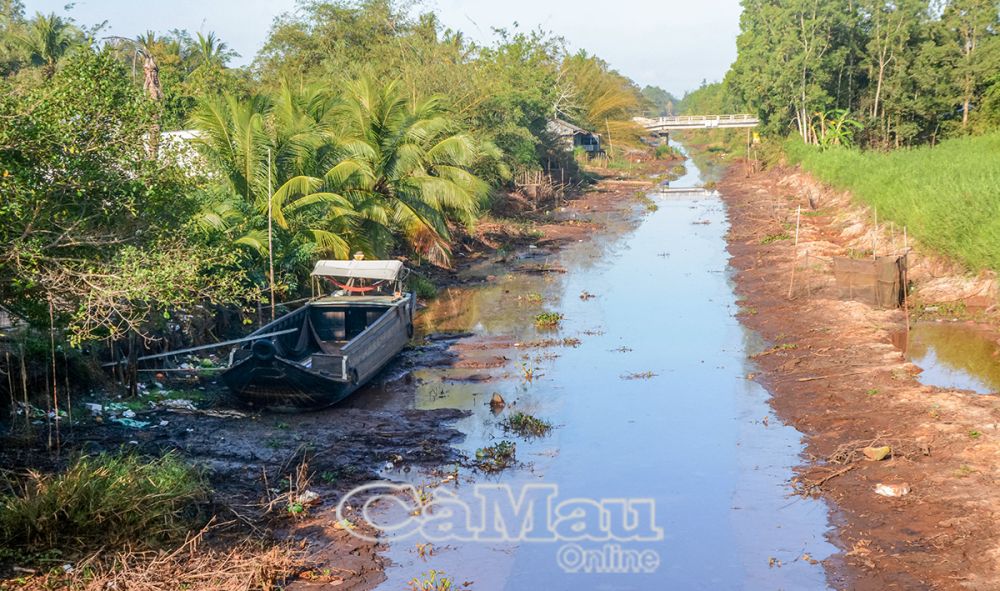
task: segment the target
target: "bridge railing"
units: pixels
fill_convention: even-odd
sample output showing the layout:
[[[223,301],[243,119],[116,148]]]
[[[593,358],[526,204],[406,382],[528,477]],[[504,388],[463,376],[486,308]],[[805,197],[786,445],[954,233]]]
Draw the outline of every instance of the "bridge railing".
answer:
[[[654,120],[658,123],[678,123],[691,122],[714,121],[745,121],[756,120],[757,118],[750,114],[728,114],[724,115],[700,115],[660,117]]]

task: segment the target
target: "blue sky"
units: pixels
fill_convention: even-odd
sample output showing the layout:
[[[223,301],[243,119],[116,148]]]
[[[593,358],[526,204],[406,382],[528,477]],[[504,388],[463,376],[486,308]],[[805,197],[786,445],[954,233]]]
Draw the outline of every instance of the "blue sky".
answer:
[[[604,58],[616,68],[641,84],[655,84],[677,94],[696,88],[703,79],[720,80],[735,57],[735,45],[740,9],[738,0],[501,0],[427,0],[423,6],[435,9],[446,26],[461,30],[479,42],[491,40],[493,27],[510,27],[515,21],[525,28],[542,27],[565,37],[573,49],[583,48]],[[159,2],[136,0],[78,0],[69,14],[82,24],[91,25],[107,19],[109,34],[131,37],[149,29],[161,32],[176,28],[205,32],[214,31],[242,55],[237,64],[248,63],[262,44],[275,17],[296,7],[296,0],[167,0]],[[37,11],[63,13],[68,0],[24,0],[29,15]]]

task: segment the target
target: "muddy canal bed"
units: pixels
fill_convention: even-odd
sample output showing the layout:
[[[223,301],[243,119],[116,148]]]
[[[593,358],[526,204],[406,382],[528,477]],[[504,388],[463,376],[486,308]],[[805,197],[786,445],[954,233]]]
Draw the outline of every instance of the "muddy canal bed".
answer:
[[[458,448],[472,459],[479,449],[508,440],[516,445],[517,465],[493,475],[456,465],[456,478],[386,467],[381,476],[396,483],[408,483],[430,495],[437,489],[475,507],[478,485],[507,486],[515,497],[531,486],[551,487],[555,501],[627,499],[650,501],[658,538],[616,543],[575,539],[473,541],[420,535],[388,535],[386,582],[379,588],[399,589],[433,569],[475,589],[724,589],[825,588],[823,560],[835,550],[826,540],[829,511],[822,501],[795,497],[789,482],[802,451],[799,434],[773,416],[766,391],[753,381],[748,357],[766,346],[740,325],[725,245],[726,210],[718,195],[704,192],[648,194],[657,206],[633,228],[603,233],[532,262],[560,272],[499,273],[480,286],[445,290],[418,319],[424,331],[472,333],[449,344],[452,363],[415,371],[414,409],[461,409],[471,413],[452,424],[466,436]],[[555,425],[548,436],[527,439],[504,431],[503,421],[519,410]],[[644,556],[655,568],[612,573],[582,572],[609,569],[614,554]],[[538,328],[534,319],[547,311],[564,315],[556,328]],[[698,173],[688,161],[688,177],[671,184],[673,188],[693,185]],[[496,392],[508,403],[499,413],[487,403]],[[382,511],[387,524],[393,519],[392,508]]]

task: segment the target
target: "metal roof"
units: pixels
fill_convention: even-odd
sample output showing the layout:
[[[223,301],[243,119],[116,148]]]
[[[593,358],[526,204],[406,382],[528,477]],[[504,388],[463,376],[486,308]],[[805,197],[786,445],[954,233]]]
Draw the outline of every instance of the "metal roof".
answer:
[[[403,263],[395,260],[322,260],[317,262],[312,274],[314,276],[325,276],[347,278],[358,278],[395,281],[403,269]]]
[[[565,136],[580,134],[587,135],[600,135],[582,128],[562,119],[554,118],[547,123],[547,129],[550,133],[554,133],[558,135]]]

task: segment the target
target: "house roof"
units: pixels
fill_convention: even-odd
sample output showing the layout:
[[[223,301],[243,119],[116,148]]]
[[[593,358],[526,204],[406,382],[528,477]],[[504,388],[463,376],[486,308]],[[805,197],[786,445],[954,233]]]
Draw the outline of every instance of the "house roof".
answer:
[[[548,122],[546,127],[549,132],[554,133],[561,136],[565,136],[581,134],[588,135],[599,135],[571,123],[559,118],[554,118]]]

